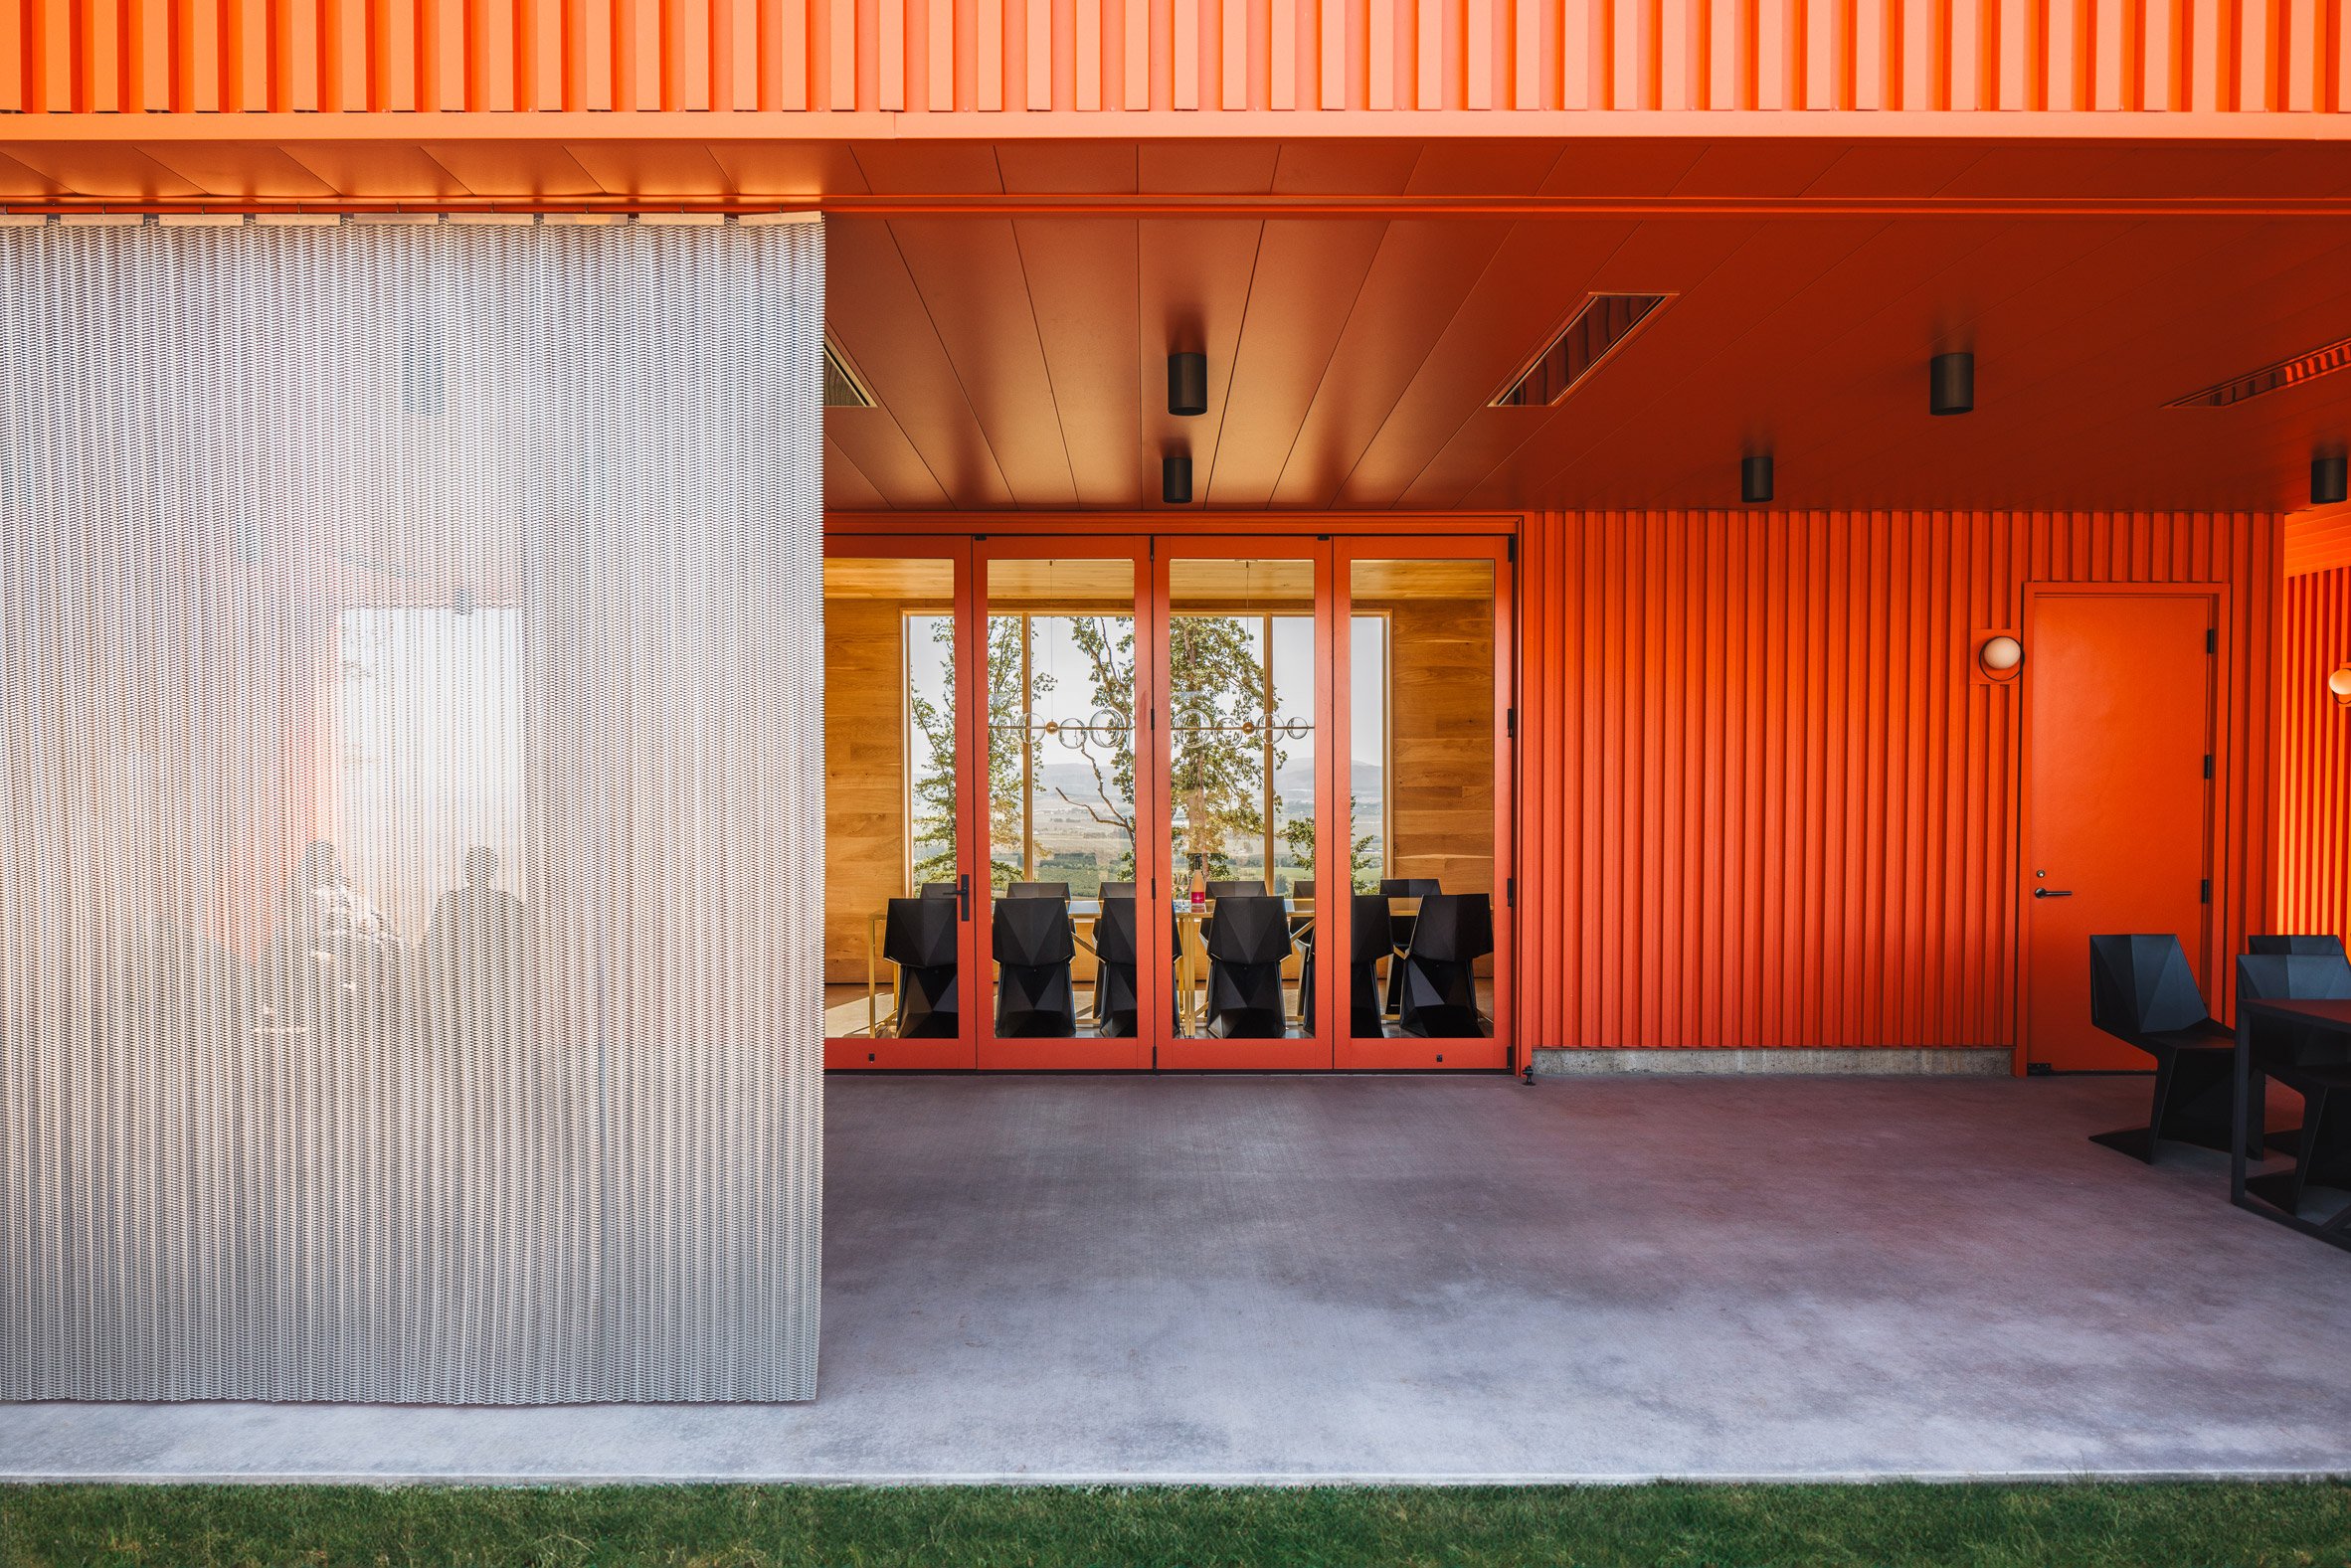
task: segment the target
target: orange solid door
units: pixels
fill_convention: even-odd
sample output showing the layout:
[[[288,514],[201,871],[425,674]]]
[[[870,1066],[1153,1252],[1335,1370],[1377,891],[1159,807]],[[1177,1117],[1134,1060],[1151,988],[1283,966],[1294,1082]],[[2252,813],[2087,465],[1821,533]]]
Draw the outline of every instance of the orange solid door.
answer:
[[[2209,595],[2045,592],[2031,597],[2026,634],[2025,1060],[2057,1070],[2147,1069],[2147,1056],[2089,1026],[2089,938],[2092,934],[2176,934],[2202,978],[2207,929],[2211,784],[2207,777],[2212,691],[2214,601]]]

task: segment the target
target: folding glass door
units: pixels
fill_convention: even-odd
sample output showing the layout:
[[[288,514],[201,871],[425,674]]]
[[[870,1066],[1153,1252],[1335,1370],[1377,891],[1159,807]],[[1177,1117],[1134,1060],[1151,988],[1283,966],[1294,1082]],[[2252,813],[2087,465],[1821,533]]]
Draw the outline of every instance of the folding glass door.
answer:
[[[823,975],[827,1066],[842,1068],[1063,1070],[1495,1069],[1509,1065],[1509,557],[1502,540],[1030,537],[971,540],[847,535],[831,541],[824,566],[827,800]]]

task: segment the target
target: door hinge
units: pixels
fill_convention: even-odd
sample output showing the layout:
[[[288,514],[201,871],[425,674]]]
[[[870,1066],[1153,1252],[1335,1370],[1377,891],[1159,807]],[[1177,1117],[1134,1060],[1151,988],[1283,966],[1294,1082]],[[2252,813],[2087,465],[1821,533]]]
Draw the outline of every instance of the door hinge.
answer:
[[[2218,648],[2218,633],[2217,628],[2208,628],[2206,634],[2206,651],[2208,655],[2217,654]]]
[[[1515,534],[1506,539],[1506,558],[1509,563],[1516,564],[1518,540]]]
[[[1515,877],[1506,878],[1506,908],[1515,909],[1516,900],[1515,896],[1516,888]]]
[[[2203,777],[2207,780],[2215,779],[2215,759],[2214,754],[2204,754],[2203,763]]]
[[[2200,884],[2200,903],[2210,905],[2212,901],[2212,883],[2210,878],[2204,878]]]
[[[1506,708],[1506,737],[1513,740],[1517,739],[1517,720],[1515,707]]]

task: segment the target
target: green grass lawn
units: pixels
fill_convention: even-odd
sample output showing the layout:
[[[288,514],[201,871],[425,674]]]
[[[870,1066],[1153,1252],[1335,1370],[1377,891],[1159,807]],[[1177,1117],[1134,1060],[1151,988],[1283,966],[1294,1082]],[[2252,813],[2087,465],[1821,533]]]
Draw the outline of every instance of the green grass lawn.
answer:
[[[2217,1568],[2221,1565],[2351,1565],[2351,1486],[2308,1484],[1888,1485],[1861,1486],[1648,1486],[1617,1488],[842,1488],[704,1486],[558,1489],[49,1486],[0,1488],[0,1568],[137,1565],[145,1568],[272,1568],[276,1565],[522,1565],[526,1568],[707,1568],[1015,1565],[1908,1565]]]

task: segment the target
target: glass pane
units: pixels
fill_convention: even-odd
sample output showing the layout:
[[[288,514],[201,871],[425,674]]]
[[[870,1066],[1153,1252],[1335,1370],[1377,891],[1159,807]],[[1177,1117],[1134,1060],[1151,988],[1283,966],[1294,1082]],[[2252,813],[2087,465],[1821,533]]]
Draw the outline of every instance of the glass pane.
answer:
[[[956,781],[954,564],[946,559],[839,558],[824,561],[826,844],[823,973],[826,1037],[953,1038],[957,1033],[957,784]]]
[[[1494,785],[1496,763],[1493,563],[1480,560],[1389,560],[1353,563],[1350,669],[1353,925],[1348,985],[1350,1035],[1355,1038],[1491,1036],[1493,1012]]]
[[[1170,851],[1176,905],[1176,1027],[1180,1034],[1234,1038],[1311,1035],[1310,964],[1316,872],[1315,581],[1310,561],[1177,560],[1170,566]],[[1214,917],[1220,904],[1238,917],[1219,930]],[[1282,902],[1234,907],[1236,897]]]
[[[1135,567],[1131,560],[996,560],[988,562],[991,948],[995,959],[995,1033],[1000,1037],[1133,1036],[1137,1031],[1135,955],[1136,943]]]

